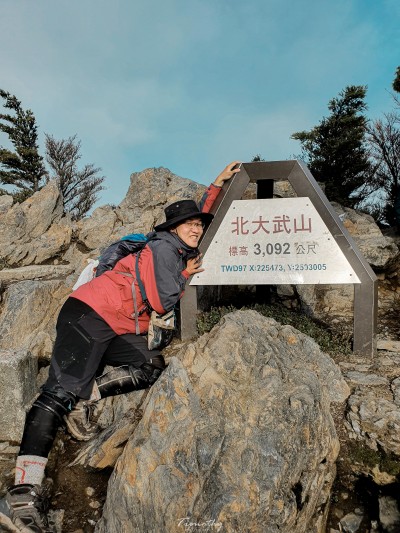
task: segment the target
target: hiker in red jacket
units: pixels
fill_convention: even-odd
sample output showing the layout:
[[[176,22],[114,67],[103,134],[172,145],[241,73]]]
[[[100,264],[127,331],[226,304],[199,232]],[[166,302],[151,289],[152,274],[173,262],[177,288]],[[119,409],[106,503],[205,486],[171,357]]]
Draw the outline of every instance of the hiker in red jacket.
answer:
[[[16,468],[15,485],[9,489],[6,498],[14,524],[23,532],[49,532],[46,514],[43,509],[41,491],[47,459],[59,426],[65,421],[71,434],[79,440],[88,440],[95,432],[88,419],[88,405],[84,400],[94,400],[150,387],[158,378],[165,367],[164,358],[158,349],[149,351],[144,334],[148,331],[149,313],[138,284],[136,272],[136,254],[130,254],[117,262],[112,270],[107,271],[75,290],[63,305],[57,321],[57,334],[50,365],[48,379],[27,415]],[[205,228],[213,218],[209,211],[223,184],[237,172],[237,160],[227,166],[206,191],[199,208],[193,200],[183,200],[173,203],[165,209],[166,221],[155,227],[155,233],[139,253],[138,268],[150,307],[161,315],[172,310],[182,296],[187,279],[192,275],[202,271],[198,244]],[[112,365],[113,369],[99,376],[105,365]]]

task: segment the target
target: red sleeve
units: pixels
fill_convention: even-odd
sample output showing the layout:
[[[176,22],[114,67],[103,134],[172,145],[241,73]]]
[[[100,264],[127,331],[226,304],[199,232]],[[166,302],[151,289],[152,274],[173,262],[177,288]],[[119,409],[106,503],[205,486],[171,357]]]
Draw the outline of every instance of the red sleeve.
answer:
[[[200,202],[199,207],[200,210],[205,213],[208,213],[220,192],[222,188],[217,186],[213,184],[211,184],[206,190]]]

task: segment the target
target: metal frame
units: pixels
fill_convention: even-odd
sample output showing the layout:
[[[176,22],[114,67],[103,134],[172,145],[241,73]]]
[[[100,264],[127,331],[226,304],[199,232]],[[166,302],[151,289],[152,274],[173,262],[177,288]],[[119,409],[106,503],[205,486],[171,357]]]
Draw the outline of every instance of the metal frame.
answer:
[[[263,180],[288,181],[298,196],[309,198],[338,244],[346,258],[362,283],[354,285],[353,349],[355,354],[373,357],[376,351],[377,304],[378,294],[377,278],[350,235],[341,222],[339,218],[320,187],[305,164],[299,160],[290,160],[286,161],[243,163],[241,171],[225,184],[211,211],[214,215],[214,219],[201,241],[200,250],[204,254],[216,233],[233,200],[241,198],[249,182],[262,182]],[[181,302],[181,336],[183,340],[196,336],[197,292],[197,287],[188,284]]]

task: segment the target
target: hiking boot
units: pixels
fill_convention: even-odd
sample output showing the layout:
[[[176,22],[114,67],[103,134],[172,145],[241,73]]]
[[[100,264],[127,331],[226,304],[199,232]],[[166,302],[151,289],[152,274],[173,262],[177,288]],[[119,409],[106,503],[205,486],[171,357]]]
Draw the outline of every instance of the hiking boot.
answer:
[[[80,400],[75,406],[69,414],[64,417],[64,418],[68,432],[77,440],[82,441],[89,441],[98,431],[97,425],[90,420],[94,405],[86,401]]]
[[[40,487],[36,485],[26,484],[15,485],[8,490],[6,497],[6,501],[10,511],[10,517],[14,525],[23,533],[54,533],[54,530],[50,528],[47,517],[48,501]]]

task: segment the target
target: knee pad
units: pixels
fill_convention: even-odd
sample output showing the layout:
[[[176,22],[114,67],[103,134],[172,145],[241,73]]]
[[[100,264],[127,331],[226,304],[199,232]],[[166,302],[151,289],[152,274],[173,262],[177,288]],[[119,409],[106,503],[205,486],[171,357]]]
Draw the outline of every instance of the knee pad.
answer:
[[[69,413],[76,401],[76,397],[70,393],[65,392],[62,388],[53,390],[49,389],[42,392],[33,404],[26,417],[24,431],[21,443],[19,455],[37,455],[41,457],[47,457],[54,441],[57,431],[63,421],[63,417]]]
[[[46,387],[33,404],[32,406],[53,413],[61,422],[64,416],[70,412],[76,403],[78,399],[75,395],[66,391],[60,387],[55,387],[47,390]]]

